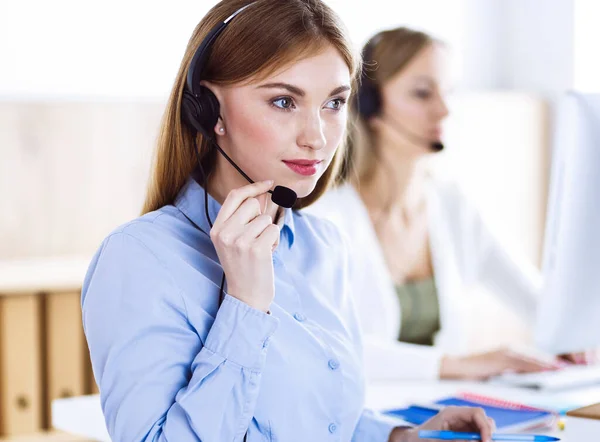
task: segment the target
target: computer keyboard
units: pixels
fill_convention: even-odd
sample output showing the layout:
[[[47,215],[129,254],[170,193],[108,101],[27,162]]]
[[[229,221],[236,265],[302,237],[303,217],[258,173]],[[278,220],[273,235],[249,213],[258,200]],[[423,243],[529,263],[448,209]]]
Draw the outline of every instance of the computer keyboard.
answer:
[[[499,384],[517,387],[533,388],[543,390],[555,390],[579,387],[593,385],[600,385],[600,365],[589,366],[577,365],[568,366],[557,371],[552,371],[533,373],[508,373],[492,378],[491,382],[495,384]]]

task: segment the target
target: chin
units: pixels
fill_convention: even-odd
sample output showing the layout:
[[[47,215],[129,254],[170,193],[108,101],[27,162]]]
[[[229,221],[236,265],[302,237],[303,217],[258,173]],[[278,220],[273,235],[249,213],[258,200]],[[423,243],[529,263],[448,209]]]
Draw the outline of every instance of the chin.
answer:
[[[292,183],[291,182],[289,186],[285,186],[290,188],[296,192],[298,198],[304,198],[308,196],[313,192],[315,188],[317,183],[317,179],[311,179],[304,182],[303,181]]]

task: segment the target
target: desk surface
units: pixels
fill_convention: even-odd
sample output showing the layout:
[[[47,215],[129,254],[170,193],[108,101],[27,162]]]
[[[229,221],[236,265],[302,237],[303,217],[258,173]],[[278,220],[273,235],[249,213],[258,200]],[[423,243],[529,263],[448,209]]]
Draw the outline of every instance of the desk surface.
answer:
[[[371,408],[382,409],[405,406],[413,402],[423,403],[461,392],[469,392],[483,394],[505,400],[520,402],[532,405],[549,407],[578,406],[600,402],[600,385],[561,392],[545,393],[516,388],[510,388],[479,383],[459,382],[380,382],[370,384],[367,390],[366,405]],[[98,395],[54,400],[53,405],[53,427],[71,433],[80,435],[99,441],[110,442],[105,426],[101,410]],[[566,442],[565,433],[556,431],[547,434],[554,435]]]

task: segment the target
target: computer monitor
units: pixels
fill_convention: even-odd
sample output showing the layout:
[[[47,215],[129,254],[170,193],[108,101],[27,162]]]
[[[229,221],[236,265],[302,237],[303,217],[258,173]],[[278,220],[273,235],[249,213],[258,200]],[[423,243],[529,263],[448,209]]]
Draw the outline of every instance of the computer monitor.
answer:
[[[600,94],[585,94],[570,92],[560,102],[554,150],[545,237],[543,270],[544,274],[544,289],[541,296],[535,333],[536,344],[543,350],[557,354],[587,350],[600,347]]]

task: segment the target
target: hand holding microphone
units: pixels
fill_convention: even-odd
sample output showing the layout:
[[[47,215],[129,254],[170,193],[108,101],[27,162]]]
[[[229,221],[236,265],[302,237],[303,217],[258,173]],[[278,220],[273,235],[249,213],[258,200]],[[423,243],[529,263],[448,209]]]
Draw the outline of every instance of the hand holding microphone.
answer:
[[[273,181],[263,181],[232,190],[225,200],[211,230],[210,235],[228,282],[228,294],[258,310],[267,312],[274,298],[274,273],[272,259],[272,254],[279,241],[280,230],[271,217],[262,213],[261,196],[266,195],[273,185]]]

